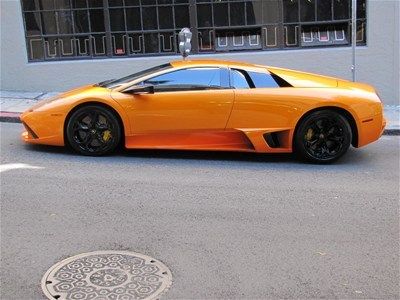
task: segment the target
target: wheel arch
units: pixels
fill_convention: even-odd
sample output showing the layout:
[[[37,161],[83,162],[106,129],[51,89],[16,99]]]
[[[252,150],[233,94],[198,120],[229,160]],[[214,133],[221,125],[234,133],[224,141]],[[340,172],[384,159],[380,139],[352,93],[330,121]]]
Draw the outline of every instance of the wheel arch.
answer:
[[[352,139],[351,143],[354,147],[358,148],[358,139],[359,141],[358,133],[358,129],[357,124],[353,115],[349,111],[344,108],[335,106],[322,106],[310,110],[303,114],[299,120],[297,121],[294,132],[293,131],[292,143],[293,149],[294,147],[294,142],[297,132],[298,128],[303,120],[308,116],[313,113],[320,111],[328,110],[336,112],[345,117],[347,121],[348,121],[351,128],[352,134]]]
[[[120,114],[115,108],[110,105],[100,101],[93,100],[89,100],[89,101],[82,102],[74,106],[68,113],[64,121],[63,128],[63,136],[65,145],[69,145],[69,144],[66,133],[67,129],[67,125],[69,120],[74,112],[83,107],[92,105],[99,106],[100,106],[111,111],[116,117],[118,121],[120,127],[121,133],[121,138],[119,146],[124,145],[125,143],[125,133],[126,131],[124,123]]]

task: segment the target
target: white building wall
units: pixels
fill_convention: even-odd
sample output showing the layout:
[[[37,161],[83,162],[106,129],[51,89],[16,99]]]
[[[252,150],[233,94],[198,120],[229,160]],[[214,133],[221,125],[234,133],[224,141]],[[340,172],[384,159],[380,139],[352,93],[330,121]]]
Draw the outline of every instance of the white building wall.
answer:
[[[84,84],[102,81],[107,79],[120,77],[148,67],[167,62],[174,59],[180,59],[179,56],[124,58],[66,61],[28,63],[24,36],[23,19],[19,0],[1,0],[1,89],[6,90],[37,91],[62,91]],[[377,89],[386,105],[400,105],[400,68],[399,63],[400,49],[400,0],[368,0],[367,9],[367,46],[357,47],[357,81],[365,82],[372,85]],[[264,52],[243,52],[224,54],[200,55],[193,55],[192,58],[213,58],[244,61],[261,64],[295,69],[348,79],[351,79],[351,47],[335,48],[272,51]]]

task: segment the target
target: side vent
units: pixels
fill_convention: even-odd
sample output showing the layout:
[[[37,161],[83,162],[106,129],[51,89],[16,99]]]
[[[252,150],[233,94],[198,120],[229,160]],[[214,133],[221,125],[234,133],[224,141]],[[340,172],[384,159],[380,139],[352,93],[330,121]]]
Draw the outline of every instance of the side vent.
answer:
[[[39,138],[38,137],[37,135],[26,123],[22,122],[23,124],[23,125],[27,131],[31,136],[32,137],[35,139]]]
[[[280,148],[280,144],[279,139],[277,133],[265,133],[263,136],[269,147],[274,148]]]

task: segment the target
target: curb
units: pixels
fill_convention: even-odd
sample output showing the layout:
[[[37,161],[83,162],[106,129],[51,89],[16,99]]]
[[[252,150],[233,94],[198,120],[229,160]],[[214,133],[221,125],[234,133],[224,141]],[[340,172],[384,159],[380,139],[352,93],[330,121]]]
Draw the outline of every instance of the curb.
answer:
[[[20,117],[21,113],[13,112],[6,112],[0,111],[0,122],[17,123],[21,123]],[[398,129],[385,129],[383,133],[383,135],[393,136],[397,136],[400,135],[400,128]]]
[[[400,135],[400,129],[385,129],[383,135],[396,136]]]
[[[18,123],[21,123],[20,117],[21,113],[13,112],[8,112],[0,111],[0,122]]]

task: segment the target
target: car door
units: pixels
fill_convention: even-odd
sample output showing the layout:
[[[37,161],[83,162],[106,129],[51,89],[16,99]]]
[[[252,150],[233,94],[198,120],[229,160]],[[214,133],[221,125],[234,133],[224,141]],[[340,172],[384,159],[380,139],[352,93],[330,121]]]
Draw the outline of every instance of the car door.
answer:
[[[185,131],[219,131],[225,129],[232,107],[234,98],[233,91],[229,88],[229,73],[227,69],[215,67],[194,67],[190,68],[174,70],[148,79],[138,84],[154,85],[155,94],[124,94],[124,97],[129,98],[129,104],[127,109],[132,125],[132,133],[137,134],[166,133]]]
[[[231,69],[231,84],[234,89],[235,97],[234,106],[226,130],[235,129],[242,131],[250,141],[255,150],[260,152],[269,151],[274,147],[274,152],[292,152],[291,133],[294,126],[293,121],[297,119],[302,110],[302,101],[305,101],[287,82],[265,70],[253,68],[249,70],[237,69]]]
[[[302,99],[293,88],[286,86],[281,87],[274,77],[267,71],[231,69],[231,81],[234,88],[235,98],[235,103],[228,123],[227,128],[259,128],[260,130],[278,128],[288,128],[292,126],[292,123],[301,110],[301,103],[306,100]]]

